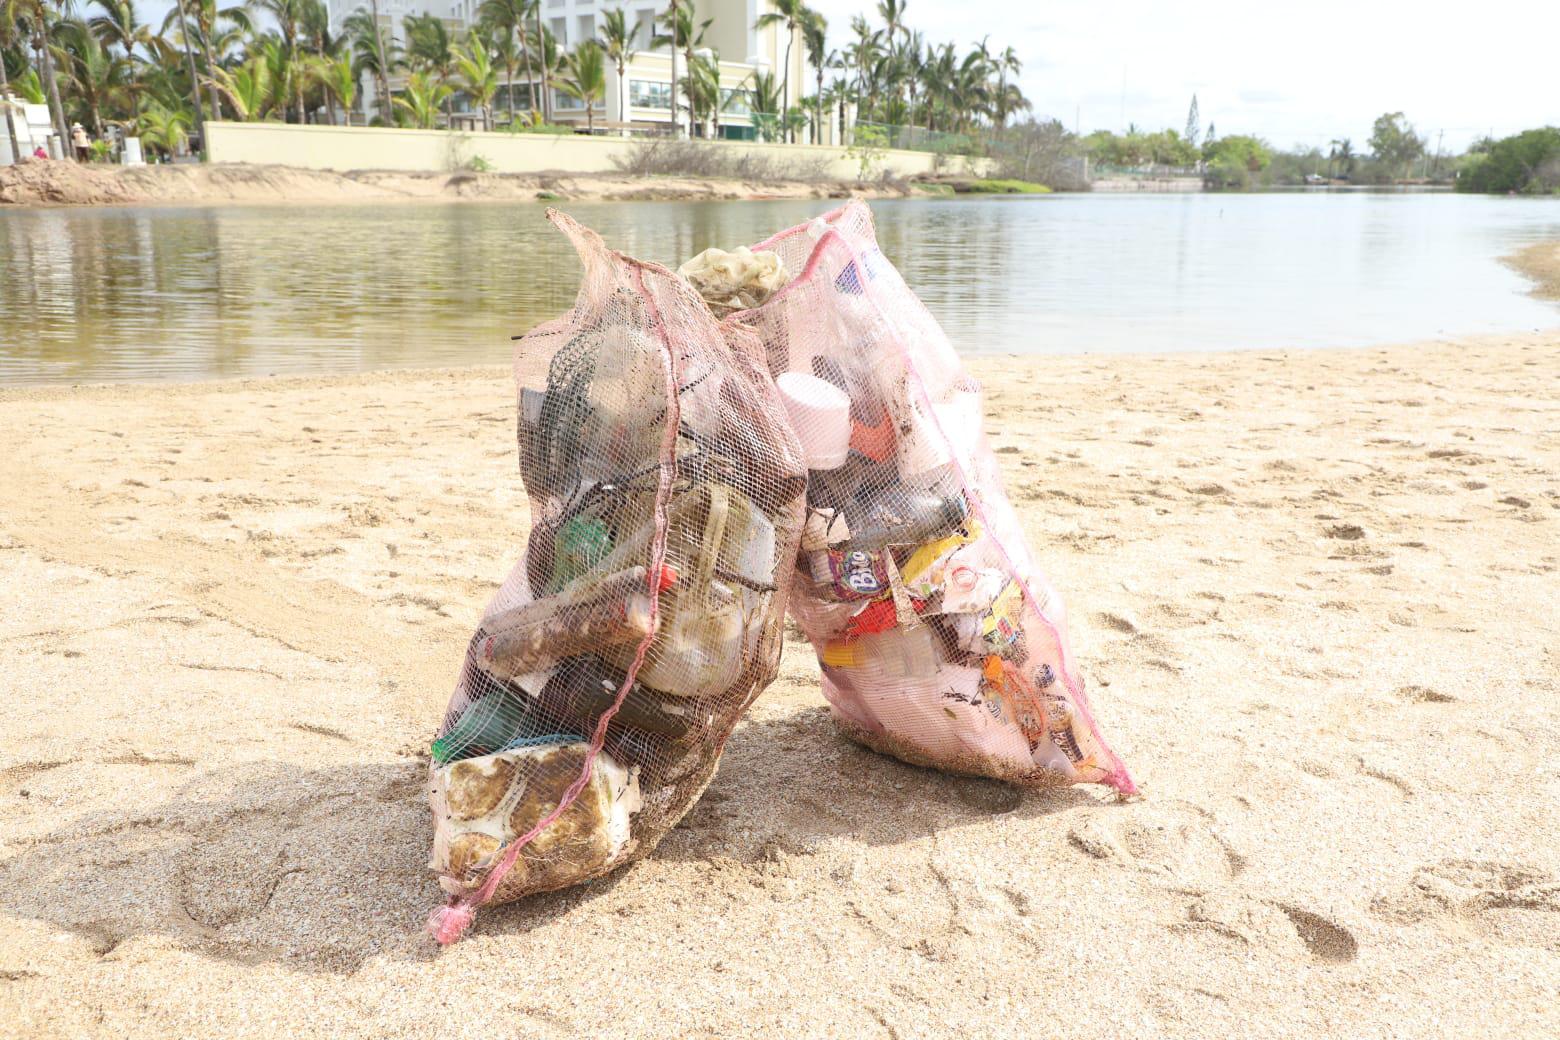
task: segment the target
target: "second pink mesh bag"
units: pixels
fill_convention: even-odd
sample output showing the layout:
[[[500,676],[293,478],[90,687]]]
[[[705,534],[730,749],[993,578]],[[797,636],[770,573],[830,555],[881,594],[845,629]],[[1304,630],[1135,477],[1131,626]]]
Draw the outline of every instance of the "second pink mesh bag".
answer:
[[[470,923],[475,907],[590,880],[648,853],[693,804],[715,772],[725,742],[742,713],[775,676],[782,642],[787,577],[798,547],[805,470],[754,333],[732,324],[719,325],[694,290],[670,271],[609,250],[597,235],[559,213],[548,214],[577,248],[585,269],[576,303],[565,316],[530,331],[517,347],[520,462],[534,520],[525,554],[485,611],[430,757],[429,795],[434,817],[433,867],[450,900],[429,921],[440,942],[451,942]]]
[[[857,201],[752,247],[776,252],[794,279],[760,307],[732,316],[758,330],[808,467],[807,515],[789,604],[821,660],[823,690],[841,727],[852,739],[909,762],[1036,787],[1098,781],[1130,794],[1135,784],[1096,726],[1068,645],[1065,606],[1032,559],[984,434],[981,387],[962,367],[946,335],[878,248],[868,207]]]

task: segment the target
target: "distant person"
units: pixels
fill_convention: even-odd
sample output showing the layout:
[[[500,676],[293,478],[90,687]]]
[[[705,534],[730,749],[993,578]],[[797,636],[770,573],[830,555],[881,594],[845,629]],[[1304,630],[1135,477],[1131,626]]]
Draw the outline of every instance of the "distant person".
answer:
[[[90,154],[90,139],[82,126],[79,122],[72,125],[71,138],[77,160],[81,162],[88,161]]]
[[[33,159],[46,160],[49,158],[48,154],[43,146],[37,146],[33,153]]]

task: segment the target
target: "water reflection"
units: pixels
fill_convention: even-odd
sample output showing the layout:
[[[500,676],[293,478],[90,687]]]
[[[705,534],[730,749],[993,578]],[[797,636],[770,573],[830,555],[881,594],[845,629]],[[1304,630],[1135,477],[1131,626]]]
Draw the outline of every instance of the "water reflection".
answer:
[[[1524,296],[1526,285],[1493,259],[1528,241],[1560,236],[1560,207],[1547,201],[1439,196],[1299,195],[1071,197],[879,203],[876,208],[882,244],[965,352],[1138,351],[1364,343],[1552,324],[1556,311]],[[578,269],[566,244],[532,204],[0,211],[0,383],[199,378],[506,361],[510,336],[560,312],[572,301]],[[745,244],[824,209],[814,202],[703,202],[639,204],[571,204],[568,209],[626,252],[673,264],[710,245]]]

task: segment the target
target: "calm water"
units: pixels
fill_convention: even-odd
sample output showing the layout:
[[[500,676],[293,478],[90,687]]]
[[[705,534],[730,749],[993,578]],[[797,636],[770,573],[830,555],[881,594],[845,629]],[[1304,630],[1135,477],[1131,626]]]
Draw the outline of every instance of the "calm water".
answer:
[[[884,248],[966,353],[1050,353],[1352,345],[1554,325],[1560,309],[1526,297],[1527,284],[1495,259],[1532,240],[1560,237],[1560,202],[1422,194],[1298,194],[1066,197],[884,202],[875,205]],[[0,211],[0,383],[204,378],[507,361],[510,337],[568,307],[579,268],[537,204]],[[672,264],[708,246],[748,243],[827,208],[811,201],[566,205],[619,249]]]

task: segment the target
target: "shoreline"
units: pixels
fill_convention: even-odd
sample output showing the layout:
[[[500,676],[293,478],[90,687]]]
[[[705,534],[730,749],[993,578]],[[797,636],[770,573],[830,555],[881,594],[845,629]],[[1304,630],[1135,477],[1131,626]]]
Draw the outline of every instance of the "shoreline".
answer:
[[[1534,243],[1501,258],[1503,262],[1534,283],[1529,295],[1540,299],[1560,301],[1560,240],[1548,240]]]
[[[619,174],[420,172],[374,170],[322,171],[276,165],[228,164],[173,164],[130,168],[31,161],[0,168],[0,210],[19,208],[236,205],[306,205],[348,203],[396,203],[818,199],[857,197],[872,199],[920,197],[935,194],[907,182],[751,181],[723,178]]]
[[[1550,996],[1560,955],[1560,807],[1549,764],[1560,754],[1560,623],[1552,609],[1560,503],[1560,329],[1380,347],[988,358],[969,362],[987,389],[987,435],[1035,556],[1068,605],[1072,645],[1101,725],[1146,791],[1125,804],[1094,788],[1029,793],[898,764],[845,741],[828,716],[810,648],[788,635],[777,678],[737,728],[708,793],[651,857],[600,882],[484,912],[467,940],[437,952],[421,929],[440,892],[427,870],[426,750],[481,609],[522,549],[531,518],[516,469],[512,373],[505,365],[202,382],[19,387],[0,389],[0,481],[26,493],[0,497],[1,700],[11,707],[0,759],[0,979],[18,1036],[67,1037],[507,1035],[517,1029],[575,1035],[1031,1035],[1042,1013],[1128,1036],[1555,1035],[1560,1020]]]

